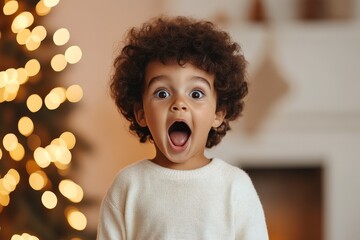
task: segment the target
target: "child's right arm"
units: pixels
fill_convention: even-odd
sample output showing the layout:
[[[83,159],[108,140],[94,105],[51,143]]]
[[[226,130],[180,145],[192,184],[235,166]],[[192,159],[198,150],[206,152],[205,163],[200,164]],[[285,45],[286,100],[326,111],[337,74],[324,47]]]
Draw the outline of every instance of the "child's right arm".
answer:
[[[100,212],[100,218],[98,226],[97,239],[98,240],[124,240],[126,239],[125,234],[125,228],[123,219],[123,215],[119,209],[113,205],[107,197],[103,200],[103,201]]]

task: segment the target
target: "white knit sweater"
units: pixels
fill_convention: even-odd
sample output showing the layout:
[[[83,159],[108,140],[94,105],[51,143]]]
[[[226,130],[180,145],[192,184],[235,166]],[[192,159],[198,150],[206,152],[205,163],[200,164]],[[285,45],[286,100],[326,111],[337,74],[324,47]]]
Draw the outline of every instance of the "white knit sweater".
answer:
[[[268,235],[263,210],[257,194],[251,181],[247,174],[240,169],[230,165],[219,159],[213,159],[209,164],[201,168],[193,170],[175,170],[162,167],[148,160],[143,160],[124,169],[118,174],[102,203],[97,240],[118,240],[122,239],[131,240],[221,240],[268,240]]]

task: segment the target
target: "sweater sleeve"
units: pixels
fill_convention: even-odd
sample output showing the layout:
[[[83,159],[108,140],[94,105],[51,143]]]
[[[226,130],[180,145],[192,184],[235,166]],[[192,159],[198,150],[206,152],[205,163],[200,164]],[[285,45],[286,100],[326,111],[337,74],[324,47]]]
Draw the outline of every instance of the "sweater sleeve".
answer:
[[[237,227],[236,240],[268,240],[268,233],[263,208],[258,195],[253,185],[251,180],[245,172],[242,179],[242,183],[240,189],[239,199],[239,203],[237,215]]]
[[[107,197],[105,197],[102,203],[102,205],[100,211],[100,217],[98,226],[97,239],[98,240],[122,240],[126,239],[125,235],[125,231],[124,220],[123,215],[119,209],[115,207]]]

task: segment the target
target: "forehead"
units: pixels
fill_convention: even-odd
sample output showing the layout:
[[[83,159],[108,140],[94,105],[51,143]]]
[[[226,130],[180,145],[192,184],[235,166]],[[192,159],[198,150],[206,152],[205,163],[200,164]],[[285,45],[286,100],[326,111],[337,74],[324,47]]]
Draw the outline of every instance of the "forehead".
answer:
[[[175,80],[180,82],[180,80],[197,80],[202,81],[208,84],[213,85],[214,79],[214,75],[207,72],[201,69],[190,63],[186,63],[181,65],[175,61],[172,61],[167,63],[163,63],[159,61],[150,61],[145,70],[145,86],[150,86],[153,82],[162,81],[166,81]]]

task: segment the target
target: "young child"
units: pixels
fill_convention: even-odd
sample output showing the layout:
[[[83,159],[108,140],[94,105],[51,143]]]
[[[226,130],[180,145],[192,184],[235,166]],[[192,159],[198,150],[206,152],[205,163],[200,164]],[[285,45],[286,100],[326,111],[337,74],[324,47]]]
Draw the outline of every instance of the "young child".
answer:
[[[205,148],[210,148],[218,144],[229,129],[229,121],[236,119],[243,110],[243,99],[247,93],[247,84],[245,80],[245,68],[246,62],[237,43],[233,42],[227,33],[219,30],[211,23],[183,17],[170,18],[160,17],[130,31],[126,40],[126,45],[114,62],[115,70],[111,83],[111,93],[120,111],[130,123],[130,130],[138,135],[141,142],[150,141],[154,143],[157,152],[154,159],[140,161],[122,170],[116,177],[102,203],[97,240],[121,239],[134,240],[176,240],[180,239],[203,240],[230,240],[234,239],[249,240],[268,240],[268,235],[263,210],[254,186],[245,172],[217,158],[208,159],[204,154]]]

